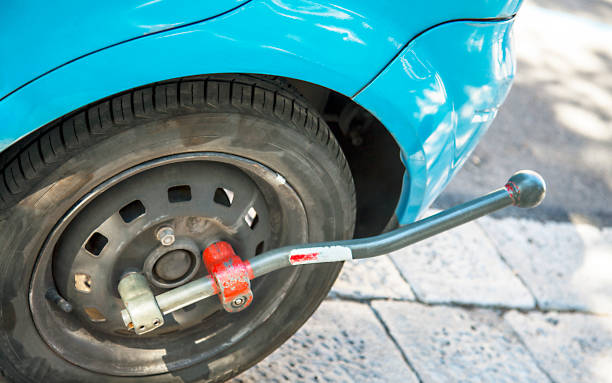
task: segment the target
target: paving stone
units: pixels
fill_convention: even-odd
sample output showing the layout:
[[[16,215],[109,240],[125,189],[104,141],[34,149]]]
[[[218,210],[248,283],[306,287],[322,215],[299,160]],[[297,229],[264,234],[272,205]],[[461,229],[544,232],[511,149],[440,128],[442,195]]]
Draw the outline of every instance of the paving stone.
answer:
[[[418,303],[374,301],[372,305],[384,322],[423,382],[547,382],[548,378],[538,367],[512,330],[497,313],[489,310],[469,310],[444,306],[426,306]]]
[[[549,313],[533,312],[525,314],[512,311],[505,315],[505,319],[514,328],[540,365],[557,382],[612,382],[612,317],[601,317],[579,313]]]
[[[497,251],[480,227],[474,223],[469,223],[391,254],[391,257],[413,289],[418,299],[428,303],[458,303],[491,306],[516,307],[526,309],[534,307],[535,303],[530,293],[499,256]]]
[[[416,378],[404,361],[400,352],[387,335],[384,329],[368,305],[354,302],[338,301],[325,301],[311,319],[288,341],[271,355],[249,370],[234,379],[234,383],[291,381],[296,382],[417,382]]]
[[[345,263],[342,271],[334,285],[331,294],[332,296],[359,299],[389,298],[396,299],[414,300],[414,295],[409,286],[404,280],[388,256],[381,256],[376,258],[349,261]]]
[[[540,307],[547,309],[565,310],[570,309],[606,313],[612,313],[612,227],[602,230],[587,224],[557,223],[553,222],[543,223],[525,219],[507,219],[497,220],[490,218],[482,218],[482,226],[512,269],[519,274],[534,295]]]

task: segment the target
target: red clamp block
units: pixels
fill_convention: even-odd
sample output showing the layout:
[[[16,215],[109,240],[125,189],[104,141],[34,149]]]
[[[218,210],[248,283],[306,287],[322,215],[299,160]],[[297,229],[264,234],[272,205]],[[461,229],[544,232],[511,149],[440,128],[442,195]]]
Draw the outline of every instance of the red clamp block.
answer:
[[[229,243],[223,241],[219,241],[207,247],[203,253],[203,258],[204,264],[218,289],[217,293],[225,310],[229,312],[237,312],[242,310],[249,306],[253,299],[253,295],[250,285],[250,280],[254,278],[253,272],[251,267],[249,261],[242,261],[240,257],[236,255],[232,247]]]

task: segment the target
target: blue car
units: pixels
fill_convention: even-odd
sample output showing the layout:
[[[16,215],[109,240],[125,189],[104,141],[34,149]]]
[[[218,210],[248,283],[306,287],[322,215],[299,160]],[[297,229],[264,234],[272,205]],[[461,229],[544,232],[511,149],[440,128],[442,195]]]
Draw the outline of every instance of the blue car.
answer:
[[[424,1],[314,0],[226,0],[208,1],[126,0],[75,4],[64,0],[52,3],[7,1],[0,6],[0,233],[0,376],[15,382],[205,382],[227,380],[261,360],[293,335],[325,298],[342,266],[341,262],[285,268],[252,281],[253,301],[246,310],[234,313],[215,297],[189,304],[167,316],[163,328],[142,335],[122,318],[123,301],[117,286],[125,275],[138,272],[154,294],[160,294],[208,275],[200,254],[213,243],[224,240],[245,260],[285,245],[371,236],[415,221],[441,192],[487,130],[509,90],[515,72],[511,30],[521,0]]]

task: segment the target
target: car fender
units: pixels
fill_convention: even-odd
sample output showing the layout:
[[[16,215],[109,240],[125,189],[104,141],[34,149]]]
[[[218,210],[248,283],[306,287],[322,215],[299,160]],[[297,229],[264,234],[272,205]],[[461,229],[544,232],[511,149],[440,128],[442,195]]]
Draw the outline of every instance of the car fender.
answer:
[[[395,138],[402,149],[402,159],[406,168],[401,198],[396,213],[401,224],[409,223],[419,217],[440,193],[463,164],[491,123],[509,91],[514,77],[516,64],[511,43],[513,19],[498,21],[459,21],[446,23],[430,30],[411,41],[392,63],[360,93],[354,99],[380,120]]]
[[[126,2],[113,2],[100,18],[92,16],[93,12],[69,11],[64,7],[52,8],[48,17],[35,17],[27,23],[28,10],[5,12],[2,20],[14,17],[1,27],[0,60],[3,64],[2,87],[5,91],[16,86],[0,102],[0,119],[4,122],[0,132],[0,145],[5,147],[17,139],[78,108],[108,96],[142,85],[185,76],[216,73],[255,73],[289,77],[318,84],[350,97],[356,93],[397,55],[411,38],[431,26],[453,19],[504,17],[514,14],[521,0],[475,1],[459,4],[452,0],[435,0],[424,2],[388,1],[384,7],[372,1],[279,0],[222,1],[223,7],[208,5],[189,5],[186,11],[169,11],[166,2],[134,0]],[[198,18],[211,15],[235,4],[237,8],[201,22],[191,23],[185,15],[191,12]],[[78,29],[88,21],[100,27]],[[112,40],[109,35],[116,39],[131,37],[123,42],[118,41],[104,48]],[[126,20],[127,15],[138,15],[137,22]],[[62,18],[73,22],[82,19],[79,23],[58,23]],[[142,28],[155,24],[159,30]],[[166,18],[159,15],[165,12],[174,16]],[[45,7],[30,5],[39,12]],[[180,25],[164,30],[175,23]],[[64,32],[48,32],[57,29]]]

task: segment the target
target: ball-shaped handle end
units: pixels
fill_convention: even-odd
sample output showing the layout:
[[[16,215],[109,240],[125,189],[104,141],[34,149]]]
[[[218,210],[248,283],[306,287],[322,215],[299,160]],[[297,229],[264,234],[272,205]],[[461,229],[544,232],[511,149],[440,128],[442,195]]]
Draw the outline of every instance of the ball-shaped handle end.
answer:
[[[546,191],[546,185],[544,179],[536,172],[529,170],[522,170],[515,173],[508,181],[505,186],[507,190],[514,202],[514,205],[523,208],[530,208],[538,206],[545,197]]]

